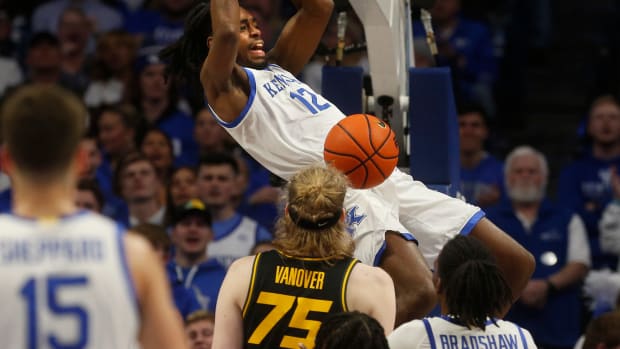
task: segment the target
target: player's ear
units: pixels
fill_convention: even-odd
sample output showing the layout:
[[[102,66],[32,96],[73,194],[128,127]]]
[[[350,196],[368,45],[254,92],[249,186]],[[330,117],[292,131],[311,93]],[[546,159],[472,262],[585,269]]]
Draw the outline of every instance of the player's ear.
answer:
[[[208,48],[210,49],[211,47],[212,42],[213,38],[213,36],[208,36],[207,39],[206,43]]]
[[[289,204],[286,204],[284,210],[284,215],[287,216],[288,216],[289,212]]]
[[[342,212],[340,219],[341,221],[345,222],[346,218],[346,209],[344,208],[343,207]]]

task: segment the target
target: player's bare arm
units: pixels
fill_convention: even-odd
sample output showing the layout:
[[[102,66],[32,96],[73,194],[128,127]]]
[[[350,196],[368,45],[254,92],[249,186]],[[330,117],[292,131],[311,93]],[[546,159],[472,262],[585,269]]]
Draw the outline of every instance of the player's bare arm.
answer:
[[[295,75],[299,73],[308,62],[313,55],[329,21],[334,5],[333,0],[297,0],[292,2],[298,7],[298,11],[285,25],[273,49],[269,52],[268,57],[269,61],[274,62]]]
[[[433,309],[437,302],[435,290],[432,281],[432,274],[423,257],[415,243],[404,239],[397,233],[389,231],[385,233],[386,249],[379,265],[384,270],[389,274],[393,281],[395,289],[397,308],[395,326],[414,319],[418,319],[424,317]]]
[[[240,8],[237,0],[212,0],[210,5],[213,31],[213,35],[205,39],[205,44],[209,45],[209,53],[201,68],[200,79],[208,102],[213,107],[220,118],[227,122],[234,120],[243,109],[248,98],[248,87],[247,77],[240,66],[236,62],[237,57],[240,31]]]
[[[248,256],[239,259],[232,263],[222,284],[217,301],[216,316],[214,332],[213,349],[234,349],[243,347],[243,324],[242,311],[247,292],[248,292],[254,258],[254,256]]]
[[[368,314],[377,320],[382,326],[386,335],[392,332],[394,328],[396,310],[396,306],[394,285],[391,278],[383,269],[359,263],[353,269],[347,287],[347,292],[346,299],[349,310],[356,310]]]
[[[125,234],[124,239],[126,250],[126,256],[139,301],[141,316],[140,343],[144,349],[165,348],[187,348],[181,319],[172,302],[172,298],[164,271],[158,258],[148,242],[136,234]]]
[[[513,302],[517,300],[528,282],[535,269],[535,261],[532,255],[527,250],[489,220],[484,217],[476,224],[471,233],[471,235],[484,243],[486,247],[490,249],[496,259],[498,266],[502,271],[506,280],[512,291]]]

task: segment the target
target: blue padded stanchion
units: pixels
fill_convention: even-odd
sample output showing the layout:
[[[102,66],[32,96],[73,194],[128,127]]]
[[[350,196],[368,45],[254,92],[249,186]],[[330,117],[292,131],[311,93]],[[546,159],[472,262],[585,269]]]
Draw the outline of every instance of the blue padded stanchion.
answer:
[[[411,174],[415,179],[423,182],[429,187],[453,196],[457,193],[459,185],[459,140],[456,110],[449,68],[409,68],[409,85],[410,97],[409,102],[410,166]]]
[[[328,100],[333,103],[346,115],[361,113],[363,112],[362,92],[363,86],[363,68],[355,66],[348,67],[324,66],[322,72],[321,94]]]

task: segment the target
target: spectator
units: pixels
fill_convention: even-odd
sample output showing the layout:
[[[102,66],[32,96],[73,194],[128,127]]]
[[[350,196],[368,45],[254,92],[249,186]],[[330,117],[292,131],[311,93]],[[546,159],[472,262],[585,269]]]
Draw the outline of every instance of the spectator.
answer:
[[[226,272],[225,268],[220,265],[216,260],[208,258],[207,247],[214,236],[211,229],[211,216],[203,203],[197,199],[193,199],[176,208],[172,216],[172,231],[171,235],[175,250],[174,258],[167,266],[168,273],[172,281],[178,283],[194,292],[202,308],[211,311],[215,311],[218,293]]]
[[[174,207],[181,205],[193,198],[198,197],[197,174],[194,168],[185,166],[183,167],[179,167],[174,169],[171,175],[171,179],[167,189],[169,189],[168,200]]]
[[[485,150],[485,142],[488,138],[488,120],[484,111],[481,107],[472,105],[462,107],[458,116],[460,143],[460,161],[461,165],[460,172],[462,193],[468,202],[481,207],[487,207],[499,202],[504,193],[503,184],[503,163]]]
[[[465,19],[460,16],[460,10],[461,0],[438,0],[431,10],[438,49],[437,65],[450,67],[453,74],[453,81],[455,85],[455,94],[458,100],[469,101],[480,103],[493,116],[495,108],[492,92],[497,76],[497,63],[494,55],[490,32],[486,25],[481,22]],[[414,32],[416,36],[424,35],[425,32],[420,22],[415,22]]]
[[[104,206],[104,200],[102,192],[99,186],[95,180],[89,179],[82,179],[78,182],[75,203],[77,207],[83,209],[98,213],[101,213]]]
[[[172,141],[175,159],[175,165],[195,165],[198,160],[198,149],[193,137],[194,122],[190,115],[183,111],[179,106],[178,90],[173,84],[173,80],[164,78],[164,74],[166,65],[156,55],[157,48],[144,48],[135,64],[138,81],[138,92],[134,104],[143,116],[149,126],[158,128],[165,132]]]
[[[233,196],[235,192],[236,179],[239,175],[239,169],[238,164],[234,157],[226,154],[214,154],[202,159],[198,169],[198,178],[197,182],[199,196],[209,210],[213,218],[213,226],[214,240],[209,245],[209,255],[219,261],[223,266],[227,267],[236,259],[249,255],[251,249],[257,241],[272,240],[272,234],[252,219],[237,212],[233,200]]]
[[[208,108],[202,108],[196,115],[196,120],[194,130],[194,139],[198,147],[200,156],[204,156],[212,153],[231,152],[237,147],[236,143],[232,138],[211,114]]]
[[[126,32],[120,30],[116,30],[105,33],[98,39],[93,67],[91,74],[91,81],[86,90],[84,97],[86,105],[91,108],[95,108],[107,105],[130,102],[135,89],[133,85],[135,82],[133,63],[137,53],[137,44],[135,38]]]
[[[166,213],[166,208],[160,200],[161,183],[158,180],[155,167],[143,154],[136,152],[132,152],[123,157],[120,161],[116,170],[114,181],[117,194],[124,199],[127,205],[129,217],[126,222],[132,227],[140,223],[151,223],[163,226]]]
[[[607,95],[594,100],[589,111],[587,126],[587,132],[591,140],[591,147],[586,154],[579,159],[565,167],[560,174],[558,185],[558,202],[569,209],[574,210],[581,216],[586,226],[592,252],[593,270],[608,268],[614,271],[617,266],[618,258],[612,254],[603,252],[599,243],[599,232],[598,227],[604,208],[612,199],[612,192],[610,182],[612,167],[620,168],[620,104],[614,97]]]
[[[188,315],[185,319],[185,333],[190,345],[190,349],[212,349],[213,332],[215,320],[214,314],[205,310],[199,310]]]
[[[583,345],[583,349],[616,349],[620,347],[620,310],[616,310],[602,315],[599,317],[591,321],[586,331],[584,344]]]
[[[146,9],[139,10],[129,16],[125,26],[127,31],[137,36],[140,42],[160,46],[165,46],[174,42],[183,34],[184,22],[186,15],[195,3],[195,0],[159,0],[160,7],[156,10]]]
[[[599,225],[601,234],[600,239],[600,244],[602,251],[620,256],[620,177],[619,168],[612,168],[610,182],[613,194],[613,199],[606,207],[604,211]],[[620,262],[616,270],[620,271]]]
[[[169,137],[162,131],[156,128],[150,128],[145,133],[140,146],[141,151],[155,166],[159,180],[164,186],[168,185],[173,165],[173,146]]]
[[[469,344],[473,348],[485,346],[493,347],[493,343],[501,348],[501,343],[510,343],[511,348],[527,349],[536,347],[530,333],[513,323],[499,319],[510,307],[512,302],[511,290],[490,251],[479,241],[472,237],[459,235],[448,242],[443,248],[435,264],[433,280],[439,299],[442,315],[409,322],[399,327],[389,335],[388,340],[391,349],[409,349],[434,348],[441,344],[441,348],[450,348],[447,342]],[[460,348],[457,343],[453,347]]]
[[[123,20],[121,14],[114,9],[106,5],[101,0],[53,0],[43,3],[35,8],[34,12],[31,19],[32,28],[32,32],[45,31],[56,32],[61,15],[64,9],[71,7],[76,7],[81,9],[88,17],[93,31],[98,34],[104,33],[121,27]]]
[[[165,229],[158,225],[147,223],[142,223],[133,227],[130,231],[144,237],[151,245],[159,257],[163,265],[165,266],[169,263],[171,248],[171,241]],[[201,309],[199,302],[192,291],[185,288],[183,284],[175,281],[177,279],[171,279],[170,285],[176,308],[184,319],[191,314]]]
[[[77,7],[70,7],[62,11],[58,25],[58,38],[60,43],[61,53],[61,69],[72,86],[82,96],[86,90],[90,81],[89,73],[92,65],[92,57],[88,51],[89,42],[94,39],[92,34],[90,22],[84,11]]]
[[[98,139],[103,151],[103,166],[105,170],[113,172],[120,158],[133,151],[136,151],[136,139],[139,132],[139,120],[134,108],[130,105],[116,105],[102,108],[99,112],[95,119],[98,133]]]
[[[591,264],[589,247],[583,222],[575,212],[551,204],[545,197],[548,174],[548,167],[544,155],[529,146],[521,146],[514,149],[507,157],[505,168],[505,181],[508,200],[493,209],[487,211],[488,218],[509,234],[537,257],[538,261],[535,272],[522,293],[520,298],[505,318],[530,330],[538,346],[545,348],[572,348],[580,335],[581,315],[581,285]]]

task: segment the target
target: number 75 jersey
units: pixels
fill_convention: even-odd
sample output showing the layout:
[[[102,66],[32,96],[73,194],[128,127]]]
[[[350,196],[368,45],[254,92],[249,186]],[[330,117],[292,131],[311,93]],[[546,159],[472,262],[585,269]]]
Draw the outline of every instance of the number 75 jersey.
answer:
[[[113,221],[84,211],[67,217],[52,219],[31,219],[9,215],[0,215],[0,291],[0,340],[2,348],[22,348],[26,349],[45,348],[57,349],[62,348],[134,348],[137,340],[139,318],[133,285],[125,260],[122,236],[123,232]]]
[[[211,109],[216,119],[239,144],[248,153],[271,172],[287,180],[301,168],[323,162],[323,150],[326,137],[331,128],[346,116],[340,110],[290,73],[277,65],[272,64],[262,70],[244,68],[249,81],[250,89],[247,103],[242,113],[231,122],[225,122]]]
[[[286,256],[275,250],[259,254],[255,257],[249,290],[243,310],[244,348],[289,348],[298,349],[300,343],[309,349],[314,348],[314,341],[323,319],[327,314],[348,311],[346,302],[347,284],[352,269],[359,260],[352,258],[326,261],[318,258],[295,258]]]

